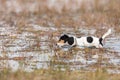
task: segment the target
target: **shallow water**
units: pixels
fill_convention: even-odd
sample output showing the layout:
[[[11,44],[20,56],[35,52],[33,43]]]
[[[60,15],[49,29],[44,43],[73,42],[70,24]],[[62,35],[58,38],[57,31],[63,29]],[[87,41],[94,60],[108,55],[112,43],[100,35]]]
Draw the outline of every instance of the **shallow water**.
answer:
[[[67,51],[61,51],[63,52],[65,56],[64,57],[59,56],[59,51],[55,51],[56,46],[54,44],[56,43],[50,41],[51,34],[50,36],[49,32],[55,33],[54,32],[58,31],[58,29],[53,27],[43,27],[36,24],[28,24],[32,27],[29,27],[25,28],[25,31],[21,31],[19,34],[18,31],[19,31],[17,27],[13,26],[11,27],[4,22],[0,22],[0,64],[0,69],[8,68],[12,70],[12,71],[23,70],[29,72],[33,71],[36,69],[47,68],[51,66],[51,65],[56,68],[57,66],[61,66],[61,69],[65,70],[65,66],[69,67],[72,70],[78,70],[82,69],[87,70],[93,70],[96,65],[98,66],[106,67],[109,72],[112,73],[120,73],[120,50],[120,37],[112,34],[111,37],[110,37],[105,40],[105,45],[103,46],[107,49],[103,51],[105,53],[98,53],[99,51],[98,49],[96,53],[96,49],[90,50],[87,53],[83,50],[79,50],[77,51],[73,50],[71,55],[70,58],[65,58],[69,55]],[[83,30],[82,28],[77,31],[81,33],[76,33],[77,34],[85,34],[83,35],[92,34],[92,35],[97,31],[94,29],[85,29]],[[66,30],[66,32],[72,31],[75,35],[75,33],[75,32],[73,28],[64,28],[61,30]],[[65,64],[60,64],[54,63],[56,64],[51,64],[51,60],[52,62],[54,60],[59,62],[63,62]],[[59,36],[52,36],[53,41],[57,41],[57,37]],[[56,59],[53,58],[57,53],[57,55]],[[99,58],[102,57],[101,61],[99,61]],[[34,31],[29,31],[29,29],[31,29]]]

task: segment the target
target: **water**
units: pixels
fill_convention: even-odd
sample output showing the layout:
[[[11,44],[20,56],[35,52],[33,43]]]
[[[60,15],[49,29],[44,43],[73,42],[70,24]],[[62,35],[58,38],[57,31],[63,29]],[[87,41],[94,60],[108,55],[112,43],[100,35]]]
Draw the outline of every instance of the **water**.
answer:
[[[54,61],[63,62],[65,63],[63,64],[53,64],[54,67],[61,66],[62,66],[63,71],[66,65],[70,67],[71,70],[78,70],[82,69],[87,70],[93,70],[95,65],[109,68],[107,70],[111,73],[120,73],[120,71],[118,67],[120,66],[120,38],[119,36],[111,35],[112,37],[107,38],[105,44],[105,46],[103,46],[107,49],[102,52],[104,53],[97,53],[100,51],[97,49],[89,49],[86,51],[83,50],[85,49],[79,50],[73,50],[69,51],[55,50],[56,48],[55,44],[58,38],[58,35],[53,35],[51,39],[51,33],[54,33],[59,30],[58,29],[54,27],[46,27],[40,26],[36,24],[29,24],[30,26],[25,28],[25,31],[20,31],[22,32],[18,33],[19,32],[18,28],[14,26],[10,27],[7,23],[3,21],[4,22],[0,22],[0,69],[8,68],[12,71],[15,72],[13,71],[21,70],[29,72],[33,71],[36,69],[40,69],[42,68],[47,69],[51,64],[51,60],[53,60],[53,56],[54,56],[57,54],[56,60]],[[96,31],[95,29],[91,30],[85,29],[83,30],[82,28],[77,31],[81,33],[75,33],[77,34],[85,34],[83,35],[91,34],[93,35]],[[75,34],[74,29],[72,28],[65,28],[63,29],[68,30],[67,32],[71,31]],[[32,31],[28,31],[31,29],[32,29]],[[69,54],[67,53],[70,53],[70,56],[68,56]],[[50,40],[54,40],[53,42]],[[98,59],[103,58],[100,60]],[[59,54],[60,51],[60,56]],[[50,35],[49,33],[50,31]]]

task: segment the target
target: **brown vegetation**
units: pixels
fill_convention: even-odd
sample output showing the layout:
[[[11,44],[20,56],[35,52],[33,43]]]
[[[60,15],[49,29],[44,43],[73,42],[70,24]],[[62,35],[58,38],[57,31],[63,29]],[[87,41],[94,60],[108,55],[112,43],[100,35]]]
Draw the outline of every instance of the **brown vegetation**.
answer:
[[[6,54],[10,53],[16,53],[13,51],[7,51],[7,47],[14,46],[14,40],[25,40],[27,45],[29,43],[28,47],[21,50],[15,51],[18,52],[27,52],[38,51],[39,53],[43,50],[39,47],[41,47],[43,42],[46,42],[49,49],[47,49],[48,53],[49,53],[53,52],[49,50],[54,50],[54,54],[55,53],[59,54],[54,56],[53,55],[53,59],[52,66],[56,65],[63,65],[67,63],[61,62],[57,62],[58,56],[63,59],[70,59],[74,57],[72,56],[78,52],[76,51],[82,51],[82,53],[86,55],[86,59],[96,54],[100,56],[97,64],[90,65],[91,69],[96,69],[96,71],[79,70],[71,71],[67,66],[63,72],[59,67],[55,68],[50,66],[50,68],[46,69],[34,70],[36,71],[28,73],[23,71],[12,72],[11,73],[9,69],[0,69],[0,80],[52,80],[120,80],[119,74],[111,74],[107,72],[104,68],[115,69],[120,70],[119,66],[114,66],[110,64],[105,63],[105,65],[110,65],[106,67],[101,67],[103,59],[106,63],[109,59],[107,58],[103,58],[102,55],[108,52],[118,57],[120,56],[114,54],[118,52],[112,52],[108,51],[105,49],[78,49],[76,48],[66,52],[60,50],[55,48],[55,42],[57,41],[56,37],[57,37],[62,33],[64,32],[73,34],[81,36],[83,34],[79,32],[79,29],[83,28],[84,29],[94,29],[96,30],[95,35],[100,37],[108,28],[112,28],[114,29],[116,34],[120,34],[120,0],[106,0],[104,5],[99,2],[105,0],[94,0],[89,3],[84,2],[80,3],[77,3],[81,0],[72,0],[68,3],[63,2],[66,0],[57,0],[59,1],[54,3],[57,3],[51,7],[46,4],[50,1],[48,0],[35,0],[37,1],[31,0],[11,0],[11,3],[9,0],[5,1],[6,0],[0,0],[0,22],[4,22],[5,27],[6,27],[5,23],[6,24],[10,27],[14,27],[10,34],[0,34],[0,38],[4,40],[4,39],[8,39],[7,41],[3,42],[1,48],[2,46],[1,53],[5,55],[1,58],[0,56],[0,60],[10,60],[10,58],[6,57]],[[47,27],[49,30],[44,30],[37,29],[35,30],[31,24],[37,24],[38,26],[42,26],[46,29]],[[34,36],[28,36],[30,35],[25,36],[25,39],[22,39],[21,36],[24,32],[27,32]],[[11,59],[15,60],[24,60],[27,58],[25,57],[16,57]],[[62,7],[56,7],[59,2],[62,3]],[[42,36],[47,36],[46,40],[42,39]],[[18,43],[20,47],[21,47],[25,46],[20,44],[22,43]],[[12,5],[10,7],[6,4],[9,3]],[[50,27],[57,29],[58,30],[52,30]],[[75,9],[71,7],[74,5],[71,3],[75,3],[74,4]],[[31,5],[32,3],[37,4],[35,5]],[[73,30],[65,30],[68,29],[70,28]]]

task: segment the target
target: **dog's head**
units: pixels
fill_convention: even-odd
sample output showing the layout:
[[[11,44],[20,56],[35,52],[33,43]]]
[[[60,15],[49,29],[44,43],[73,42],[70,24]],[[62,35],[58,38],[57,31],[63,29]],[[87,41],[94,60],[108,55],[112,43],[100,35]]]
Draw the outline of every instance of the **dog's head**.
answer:
[[[58,46],[61,47],[68,45],[73,46],[74,42],[74,37],[70,37],[70,36],[66,34],[62,34],[64,35],[61,35],[57,43]]]

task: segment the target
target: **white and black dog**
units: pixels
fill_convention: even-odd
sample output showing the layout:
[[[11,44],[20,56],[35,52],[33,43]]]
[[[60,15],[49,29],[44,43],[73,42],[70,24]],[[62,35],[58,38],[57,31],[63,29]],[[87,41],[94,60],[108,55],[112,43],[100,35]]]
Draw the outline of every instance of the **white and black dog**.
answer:
[[[57,45],[60,47],[64,47],[62,46],[68,45],[72,47],[74,46],[83,47],[90,47],[103,48],[103,41],[105,38],[106,37],[111,33],[111,29],[110,29],[100,38],[98,38],[93,36],[79,37],[72,36],[65,34],[61,35],[58,42],[57,41]]]

